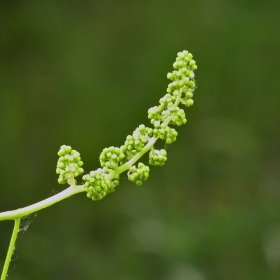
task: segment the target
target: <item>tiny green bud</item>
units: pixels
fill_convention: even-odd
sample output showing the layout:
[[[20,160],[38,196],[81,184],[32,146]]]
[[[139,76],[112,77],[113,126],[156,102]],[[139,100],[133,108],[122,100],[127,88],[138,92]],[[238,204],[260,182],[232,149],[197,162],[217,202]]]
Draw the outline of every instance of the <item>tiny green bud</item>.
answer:
[[[186,106],[189,107],[193,105],[194,103],[195,102],[191,99],[188,99],[186,102]]]

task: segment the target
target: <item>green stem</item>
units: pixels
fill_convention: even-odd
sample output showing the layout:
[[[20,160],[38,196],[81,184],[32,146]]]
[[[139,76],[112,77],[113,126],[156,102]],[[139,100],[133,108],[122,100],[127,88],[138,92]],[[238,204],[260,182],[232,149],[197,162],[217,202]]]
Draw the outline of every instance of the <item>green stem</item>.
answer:
[[[63,191],[53,196],[39,202],[23,208],[15,209],[17,210],[8,211],[0,213],[0,221],[7,220],[13,220],[22,217],[50,206],[62,200],[78,193],[86,191],[85,190],[83,186],[84,185],[74,185],[69,187]]]
[[[129,161],[115,169],[110,173],[109,173],[107,178],[110,180],[111,180],[121,173],[125,171],[130,169],[136,161],[140,159],[144,154],[153,148],[153,146],[157,140],[159,138],[152,137],[142,150],[138,153],[133,156]]]
[[[11,259],[13,252],[15,243],[19,229],[20,223],[20,218],[16,218],[15,221],[13,230],[9,246],[7,254],[4,265],[1,277],[1,280],[5,280],[8,270]]]

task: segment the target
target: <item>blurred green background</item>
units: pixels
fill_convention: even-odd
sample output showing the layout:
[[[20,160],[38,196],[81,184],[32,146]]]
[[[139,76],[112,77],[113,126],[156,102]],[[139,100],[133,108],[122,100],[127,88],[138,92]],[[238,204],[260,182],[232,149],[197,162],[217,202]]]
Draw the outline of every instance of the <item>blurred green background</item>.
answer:
[[[99,168],[99,155],[104,147],[120,146],[128,135],[141,123],[148,124],[147,111],[165,94],[168,81],[165,76],[172,68],[177,52],[186,49],[192,53],[198,65],[196,76],[198,87],[194,95],[195,105],[186,110],[188,124],[178,128],[178,140],[168,148],[168,161],[162,168],[152,167],[149,179],[141,188],[128,181],[125,174],[115,193],[100,202],[92,202],[82,193],[66,200],[23,220],[22,229],[32,222],[17,244],[8,280],[44,279],[183,280],[280,279],[280,147],[280,115],[279,111],[280,91],[279,67],[280,63],[280,2],[255,0],[147,1],[58,1],[0,1],[0,212],[30,205],[61,191],[65,186],[58,185],[55,171],[58,149],[63,144],[70,145],[81,153],[86,172]],[[13,225],[11,221],[0,222],[0,264],[2,268]]]

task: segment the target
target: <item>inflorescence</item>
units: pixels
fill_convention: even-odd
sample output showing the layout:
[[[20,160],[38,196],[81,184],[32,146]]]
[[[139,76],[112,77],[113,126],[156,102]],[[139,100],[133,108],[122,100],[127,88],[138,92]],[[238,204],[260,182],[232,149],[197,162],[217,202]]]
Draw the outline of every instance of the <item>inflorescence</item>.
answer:
[[[119,183],[119,174],[128,170],[128,179],[138,185],[142,185],[149,175],[149,167],[140,162],[136,167],[135,163],[142,155],[149,151],[149,164],[156,166],[163,166],[167,159],[167,153],[165,149],[158,150],[154,149],[154,145],[158,138],[164,140],[168,145],[176,140],[178,134],[176,130],[168,125],[175,125],[179,126],[187,122],[184,110],[178,107],[181,104],[190,107],[194,102],[192,98],[195,88],[194,72],[197,68],[196,62],[192,58],[192,54],[187,51],[182,51],[177,54],[177,58],[173,66],[175,70],[167,74],[167,78],[172,81],[168,86],[166,95],[159,100],[159,105],[153,107],[148,110],[148,117],[154,128],[149,128],[142,124],[130,135],[127,136],[124,144],[120,147],[110,147],[103,150],[100,156],[100,163],[102,167],[83,176],[84,186],[88,197],[95,201],[101,199],[109,193],[114,192],[115,188]],[[63,145],[58,152],[59,158],[56,171],[59,176],[58,183],[63,184],[76,185],[75,177],[81,175],[84,171],[81,167],[83,163],[78,152],[74,150],[69,146]]]
[[[63,184],[67,183],[70,185],[74,185],[76,184],[76,180],[74,178],[82,174],[85,171],[80,167],[84,164],[81,160],[80,153],[75,150],[73,150],[70,146],[62,145],[58,153],[59,157],[57,164],[56,173],[59,174],[58,184]]]

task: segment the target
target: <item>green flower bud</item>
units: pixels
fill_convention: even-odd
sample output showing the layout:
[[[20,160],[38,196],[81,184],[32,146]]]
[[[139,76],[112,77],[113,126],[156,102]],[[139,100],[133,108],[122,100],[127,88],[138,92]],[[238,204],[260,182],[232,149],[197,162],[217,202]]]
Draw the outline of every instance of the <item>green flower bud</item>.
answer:
[[[181,69],[182,72],[185,77],[189,77],[190,75],[190,71],[186,68],[185,67]]]
[[[190,60],[193,58],[193,55],[190,53],[187,54],[187,55]]]
[[[194,103],[195,102],[191,99],[188,99],[186,102],[186,106],[189,107],[193,105]]]

